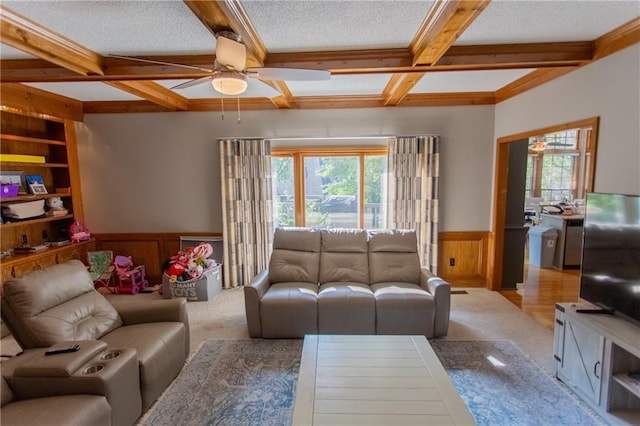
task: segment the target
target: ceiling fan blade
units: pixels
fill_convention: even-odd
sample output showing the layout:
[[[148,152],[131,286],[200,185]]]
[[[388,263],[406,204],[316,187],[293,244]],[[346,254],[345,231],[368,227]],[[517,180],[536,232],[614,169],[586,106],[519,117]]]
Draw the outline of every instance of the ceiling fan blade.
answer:
[[[140,62],[153,63],[161,65],[173,66],[178,67],[198,70],[208,72],[213,72],[212,69],[196,66],[166,62],[146,59],[133,57],[109,54],[108,56],[110,57],[127,60]]]
[[[314,81],[329,80],[331,76],[330,71],[326,70],[303,69],[293,68],[276,68],[259,67],[255,68],[248,68],[246,72],[254,72],[258,74],[258,78],[265,80],[284,81]]]
[[[208,77],[203,77],[191,80],[177,85],[170,88],[171,90],[176,89],[183,89],[195,86],[206,82],[212,78],[211,76],[206,76]]]
[[[283,95],[280,92],[264,82],[256,79],[247,79],[247,91],[249,96],[253,94],[263,97],[269,98],[273,98]]]

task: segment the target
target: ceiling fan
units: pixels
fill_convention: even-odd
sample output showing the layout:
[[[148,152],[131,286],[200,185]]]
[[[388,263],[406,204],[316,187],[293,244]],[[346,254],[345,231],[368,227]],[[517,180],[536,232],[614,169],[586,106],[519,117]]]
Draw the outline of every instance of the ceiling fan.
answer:
[[[239,35],[230,31],[216,33],[216,58],[213,69],[176,63],[172,63],[118,55],[108,55],[116,58],[147,62],[199,70],[209,72],[209,76],[199,78],[171,87],[171,89],[183,89],[210,81],[214,89],[221,94],[235,96],[244,93],[250,85],[260,95],[271,98],[282,94],[262,80],[314,81],[329,80],[331,75],[330,71],[324,70],[289,68],[276,68],[256,67],[246,68],[246,47],[242,42]]]
[[[544,137],[535,137],[530,139],[529,146],[531,150],[538,152],[546,150],[549,147],[554,146],[571,147],[575,146],[575,143],[550,142]]]

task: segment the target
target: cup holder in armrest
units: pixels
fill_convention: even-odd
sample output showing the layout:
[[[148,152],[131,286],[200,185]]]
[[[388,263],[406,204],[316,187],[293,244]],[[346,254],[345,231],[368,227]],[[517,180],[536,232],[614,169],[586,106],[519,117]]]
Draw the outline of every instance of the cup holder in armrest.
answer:
[[[108,360],[116,358],[120,356],[121,352],[119,351],[109,351],[100,356],[101,361],[102,360]]]
[[[104,369],[104,365],[100,364],[94,364],[87,367],[82,370],[82,374],[87,375],[94,374]]]

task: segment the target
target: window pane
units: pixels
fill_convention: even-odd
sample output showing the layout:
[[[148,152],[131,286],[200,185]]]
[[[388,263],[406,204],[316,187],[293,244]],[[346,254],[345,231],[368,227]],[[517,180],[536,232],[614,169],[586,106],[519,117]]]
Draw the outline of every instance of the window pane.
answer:
[[[380,229],[386,227],[386,186],[387,156],[375,155],[377,156],[365,156],[364,185],[364,196],[365,200],[364,207],[364,228],[369,229]]]
[[[541,186],[541,195],[548,201],[561,201],[564,196],[572,196],[574,185],[574,155],[545,155],[543,159]]]
[[[535,179],[534,181],[535,166],[537,159],[537,155],[528,155],[526,171],[525,186],[525,197],[534,197],[534,193],[535,189],[534,187]]]
[[[359,227],[358,212],[358,184],[359,166],[358,157],[349,156],[339,157],[327,156],[329,157],[305,157],[304,164],[305,188],[305,225],[312,227],[336,227],[355,228]]]
[[[293,157],[272,157],[272,183],[274,218],[274,227],[295,226],[295,210],[293,164]]]

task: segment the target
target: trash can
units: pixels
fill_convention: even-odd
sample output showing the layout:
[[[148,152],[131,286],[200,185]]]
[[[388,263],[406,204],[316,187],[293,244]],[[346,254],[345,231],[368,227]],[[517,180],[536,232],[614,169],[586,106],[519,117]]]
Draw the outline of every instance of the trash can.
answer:
[[[539,268],[548,269],[552,267],[554,262],[556,242],[558,237],[558,230],[551,227],[539,225],[532,227],[529,231],[529,264]]]

